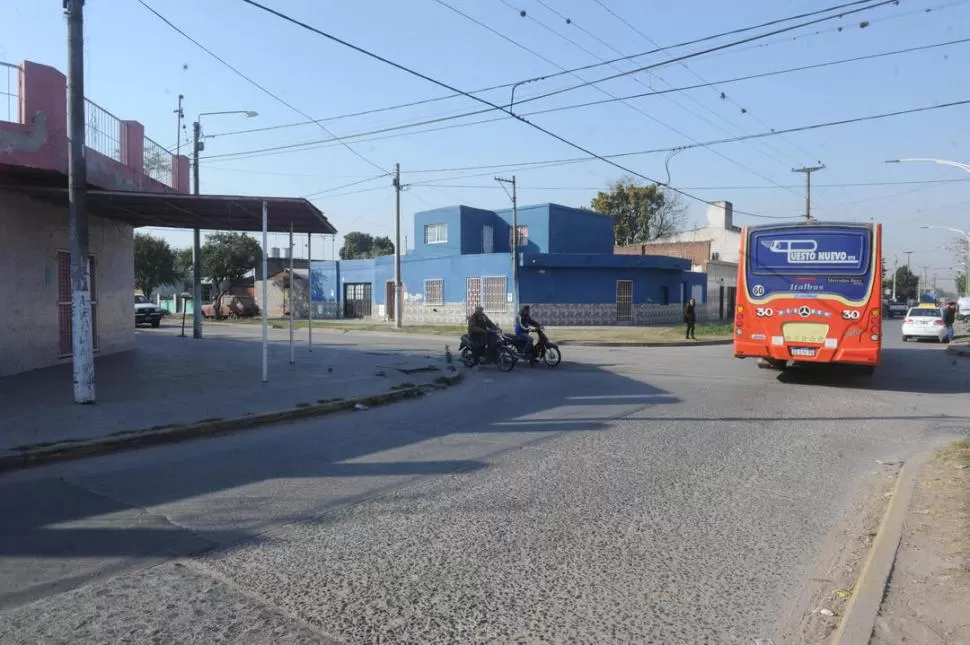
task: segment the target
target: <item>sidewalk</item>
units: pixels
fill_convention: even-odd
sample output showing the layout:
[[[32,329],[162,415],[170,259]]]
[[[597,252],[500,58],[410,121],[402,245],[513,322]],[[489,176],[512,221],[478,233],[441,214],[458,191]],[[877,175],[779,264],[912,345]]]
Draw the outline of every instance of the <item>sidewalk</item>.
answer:
[[[923,645],[970,645],[970,620],[966,611],[970,594],[970,439],[964,439],[941,451],[922,468],[912,502],[907,514],[890,581],[872,633],[871,645],[887,645],[899,643],[919,643]]]
[[[403,392],[418,386],[441,384],[447,374],[443,350],[434,354],[425,349],[393,350],[316,345],[311,353],[305,344],[296,346],[294,366],[289,364],[289,344],[273,340],[269,346],[269,383],[261,383],[261,346],[251,338],[194,340],[169,333],[137,333],[137,351],[96,359],[96,405],[84,406],[73,404],[72,373],[69,364],[0,379],[0,460],[62,442],[76,442],[145,430],[160,431],[177,426],[218,421],[284,410],[305,409],[340,400]]]

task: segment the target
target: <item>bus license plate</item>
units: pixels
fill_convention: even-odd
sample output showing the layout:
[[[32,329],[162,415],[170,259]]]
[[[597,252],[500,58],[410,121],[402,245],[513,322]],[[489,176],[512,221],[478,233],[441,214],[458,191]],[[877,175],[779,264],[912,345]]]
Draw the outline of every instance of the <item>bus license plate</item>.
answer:
[[[790,351],[792,356],[813,357],[816,355],[816,348],[804,347],[794,347],[790,349]]]

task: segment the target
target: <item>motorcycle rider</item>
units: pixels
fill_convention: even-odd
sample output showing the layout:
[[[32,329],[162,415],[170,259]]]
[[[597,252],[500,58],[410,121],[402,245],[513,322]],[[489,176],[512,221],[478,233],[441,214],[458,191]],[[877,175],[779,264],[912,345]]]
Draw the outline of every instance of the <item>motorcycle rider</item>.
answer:
[[[529,333],[530,327],[539,327],[539,324],[531,318],[529,305],[525,305],[521,307],[515,321],[514,330],[516,338],[524,345],[524,355],[528,356],[530,365],[535,365],[536,359],[534,352],[534,341]]]
[[[492,340],[498,328],[485,314],[482,306],[476,306],[473,313],[468,319],[468,335],[473,347],[473,354],[477,360],[482,357],[483,349],[488,356],[493,346]]]

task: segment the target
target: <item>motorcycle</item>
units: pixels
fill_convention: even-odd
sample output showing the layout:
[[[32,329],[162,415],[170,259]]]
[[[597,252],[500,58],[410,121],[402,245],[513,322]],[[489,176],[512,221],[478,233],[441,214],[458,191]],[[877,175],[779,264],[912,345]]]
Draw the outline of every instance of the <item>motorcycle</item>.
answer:
[[[561,352],[558,345],[550,341],[544,332],[544,328],[540,326],[529,330],[537,334],[537,339],[533,344],[533,360],[542,360],[548,367],[557,367],[561,361]],[[530,358],[524,355],[525,341],[511,334],[504,334],[506,341],[513,345],[520,359],[526,360]]]
[[[470,368],[480,364],[495,364],[498,369],[503,372],[508,372],[512,370],[518,360],[518,356],[513,346],[509,344],[499,328],[496,335],[496,343],[477,357],[473,345],[467,333],[461,337],[459,348],[460,359],[465,366]]]

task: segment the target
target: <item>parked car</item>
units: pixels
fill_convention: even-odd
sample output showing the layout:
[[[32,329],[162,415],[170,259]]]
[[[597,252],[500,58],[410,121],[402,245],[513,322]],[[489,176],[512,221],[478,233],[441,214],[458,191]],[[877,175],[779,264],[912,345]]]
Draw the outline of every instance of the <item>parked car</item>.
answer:
[[[159,327],[163,315],[163,311],[143,295],[134,295],[135,323],[136,326],[149,324],[155,328]]]
[[[254,301],[247,296],[233,295],[222,295],[220,306],[221,318],[235,319],[245,317],[251,317],[257,315],[259,311]],[[205,318],[216,318],[214,305],[210,303],[202,306],[202,313]]]
[[[899,301],[893,301],[889,300],[886,306],[886,311],[887,317],[892,318],[901,317],[905,316],[909,308],[905,302]]]
[[[918,339],[923,338],[933,338],[942,342],[946,329],[943,322],[941,308],[932,305],[928,306],[924,304],[910,309],[907,313],[902,326],[902,340],[905,342],[912,338]]]
[[[964,297],[960,297],[957,302],[957,318],[962,321],[970,320],[970,296],[966,296]]]

